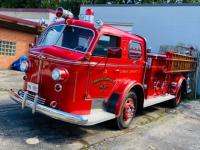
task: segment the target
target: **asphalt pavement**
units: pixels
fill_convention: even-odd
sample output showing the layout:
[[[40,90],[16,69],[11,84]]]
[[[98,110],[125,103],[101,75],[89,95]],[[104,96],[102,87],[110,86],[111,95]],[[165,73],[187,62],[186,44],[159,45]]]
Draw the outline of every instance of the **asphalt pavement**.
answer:
[[[21,106],[10,100],[9,96],[7,91],[11,88],[17,89],[23,86],[23,82],[22,78],[24,74],[19,72],[2,70],[4,71],[0,71],[0,150],[10,149],[14,150],[39,149],[45,150],[48,149],[71,150],[75,149],[114,150],[166,150],[200,150],[200,100],[188,100],[184,102],[178,107],[175,109],[171,109],[164,105],[159,105],[145,109],[142,113],[137,115],[129,129],[119,131],[114,129],[107,123],[102,123],[97,125],[86,127],[74,125],[59,121],[37,113],[33,116],[31,110],[27,109],[21,110]]]

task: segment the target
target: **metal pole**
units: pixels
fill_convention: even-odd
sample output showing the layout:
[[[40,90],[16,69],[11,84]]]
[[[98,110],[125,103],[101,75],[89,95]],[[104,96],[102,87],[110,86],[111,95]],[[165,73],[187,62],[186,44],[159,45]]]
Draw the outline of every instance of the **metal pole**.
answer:
[[[195,99],[197,99],[197,93],[198,85],[199,71],[199,60],[200,62],[199,55],[199,50],[197,53],[197,63],[196,76],[196,81],[195,94]]]

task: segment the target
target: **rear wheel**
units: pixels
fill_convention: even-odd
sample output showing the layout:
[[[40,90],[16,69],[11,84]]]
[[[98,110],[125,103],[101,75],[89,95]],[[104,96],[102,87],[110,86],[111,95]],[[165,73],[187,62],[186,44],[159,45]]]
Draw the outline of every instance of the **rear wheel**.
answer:
[[[124,100],[120,113],[120,116],[119,117],[115,119],[115,123],[118,129],[124,129],[129,127],[132,121],[135,116],[135,115],[137,108],[137,97],[135,93],[136,92],[129,92]]]
[[[170,101],[169,102],[170,107],[175,108],[173,107],[177,107],[181,102],[182,100],[182,87],[180,87],[177,92],[176,97],[177,98],[175,98]]]

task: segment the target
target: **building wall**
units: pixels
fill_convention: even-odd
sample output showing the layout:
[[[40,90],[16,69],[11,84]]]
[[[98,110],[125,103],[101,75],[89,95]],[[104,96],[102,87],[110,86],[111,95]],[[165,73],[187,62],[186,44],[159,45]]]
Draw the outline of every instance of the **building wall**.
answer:
[[[14,56],[12,56],[0,55],[0,69],[8,69],[14,60],[18,59],[21,55],[27,54],[27,52],[29,48],[29,44],[34,42],[35,38],[35,35],[33,34],[28,33],[20,31],[12,30],[0,27],[0,40],[7,41],[17,42],[16,43],[16,52]]]
[[[9,16],[23,19],[35,22],[40,22],[38,21],[42,18],[44,19],[46,24],[48,24],[52,23],[52,22],[55,17],[55,13],[49,12],[36,12],[37,9],[36,8],[34,12],[29,11],[31,12],[21,11],[13,11],[15,10],[10,11],[2,9],[0,9],[0,14]]]

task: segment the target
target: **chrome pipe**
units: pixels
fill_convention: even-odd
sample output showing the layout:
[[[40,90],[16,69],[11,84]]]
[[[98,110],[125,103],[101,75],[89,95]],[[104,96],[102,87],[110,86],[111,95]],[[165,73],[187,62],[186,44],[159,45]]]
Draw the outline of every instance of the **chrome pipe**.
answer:
[[[32,114],[35,114],[37,102],[38,100],[38,96],[37,94],[34,98],[34,100],[32,110]]]
[[[22,108],[23,110],[26,104],[26,101],[28,92],[26,92],[28,91],[24,92],[22,104]]]

